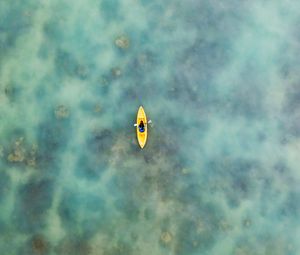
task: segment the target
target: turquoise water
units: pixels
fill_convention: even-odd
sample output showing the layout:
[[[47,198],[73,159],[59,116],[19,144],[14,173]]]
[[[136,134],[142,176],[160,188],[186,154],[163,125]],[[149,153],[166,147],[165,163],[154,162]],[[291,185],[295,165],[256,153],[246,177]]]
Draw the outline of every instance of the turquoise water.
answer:
[[[0,255],[60,254],[121,255],[206,255],[210,254],[259,255],[300,255],[300,59],[300,2],[290,0],[254,1],[154,0],[81,0],[21,1],[1,0],[0,8]],[[152,123],[146,148],[139,150],[133,125],[139,105],[143,105]]]

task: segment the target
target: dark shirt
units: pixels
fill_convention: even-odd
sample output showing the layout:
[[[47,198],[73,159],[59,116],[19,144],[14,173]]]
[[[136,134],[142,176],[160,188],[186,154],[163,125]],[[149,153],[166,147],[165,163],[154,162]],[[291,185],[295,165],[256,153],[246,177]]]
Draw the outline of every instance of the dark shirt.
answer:
[[[140,132],[144,132],[145,130],[143,122],[141,122],[139,126],[139,130]]]

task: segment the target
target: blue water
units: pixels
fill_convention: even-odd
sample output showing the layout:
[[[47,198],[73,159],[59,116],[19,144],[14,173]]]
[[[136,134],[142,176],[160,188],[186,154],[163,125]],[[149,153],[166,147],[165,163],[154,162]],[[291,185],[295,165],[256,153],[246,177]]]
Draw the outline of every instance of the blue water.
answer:
[[[0,255],[60,254],[65,255],[203,255],[295,255],[300,254],[300,41],[300,2],[291,0],[254,1],[180,0],[84,0],[22,1],[1,0],[0,5]],[[139,105],[143,105],[152,122],[146,147],[142,151],[137,144],[134,123]]]

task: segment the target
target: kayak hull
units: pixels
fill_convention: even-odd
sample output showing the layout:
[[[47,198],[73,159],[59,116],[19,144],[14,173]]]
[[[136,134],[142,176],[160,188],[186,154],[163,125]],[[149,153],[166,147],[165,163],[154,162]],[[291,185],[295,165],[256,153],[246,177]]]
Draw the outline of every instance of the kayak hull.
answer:
[[[147,141],[148,130],[147,123],[147,119],[146,114],[142,106],[140,106],[138,111],[137,114],[137,128],[136,126],[137,138],[138,142],[141,148],[145,148],[144,147]],[[140,132],[138,127],[141,121],[143,121],[144,125],[145,125],[144,132]]]

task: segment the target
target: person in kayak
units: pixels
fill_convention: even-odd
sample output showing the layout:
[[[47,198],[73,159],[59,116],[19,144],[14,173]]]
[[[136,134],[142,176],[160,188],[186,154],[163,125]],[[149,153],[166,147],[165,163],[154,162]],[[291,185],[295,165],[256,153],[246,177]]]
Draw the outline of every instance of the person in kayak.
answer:
[[[145,130],[145,127],[143,121],[141,121],[139,125],[139,130],[142,134]]]

